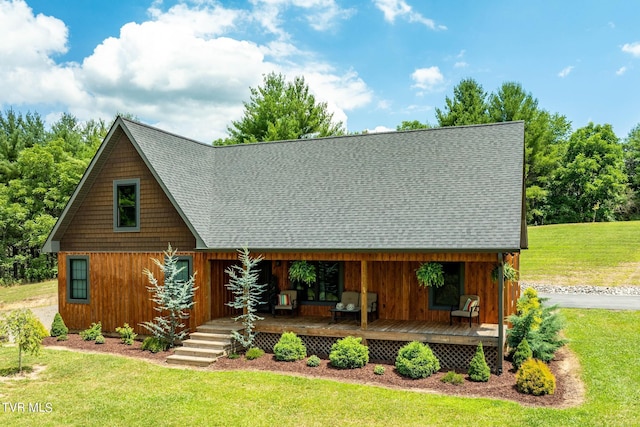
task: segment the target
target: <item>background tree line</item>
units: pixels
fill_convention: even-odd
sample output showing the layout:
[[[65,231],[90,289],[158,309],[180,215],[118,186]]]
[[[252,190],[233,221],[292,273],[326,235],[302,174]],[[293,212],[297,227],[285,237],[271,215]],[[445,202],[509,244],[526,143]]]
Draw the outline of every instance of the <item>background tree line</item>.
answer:
[[[474,79],[464,79],[453,89],[453,97],[446,97],[443,109],[436,108],[437,126],[471,125],[521,120],[525,122],[525,177],[528,224],[539,224],[640,219],[640,123],[624,139],[619,139],[609,124],[593,124],[574,130],[565,116],[542,109],[535,98],[515,82],[504,82],[495,92],[488,94]],[[39,252],[110,126],[100,119],[81,123],[73,115],[65,114],[47,131],[38,113],[22,114],[9,110],[0,114],[0,284],[22,280],[35,281],[55,276],[57,266],[54,257]],[[302,76],[289,81],[281,74],[272,73],[264,76],[262,85],[250,90],[250,100],[244,103],[244,117],[228,125],[228,137],[213,141],[213,145],[223,145],[340,135],[347,133],[342,122],[335,123],[326,103],[315,100]],[[396,126],[399,132],[433,126],[413,119]]]
[[[38,281],[55,276],[57,268],[55,257],[40,252],[41,248],[96,151],[107,132],[108,128],[103,121],[92,120],[81,124],[73,115],[65,114],[47,130],[41,117],[36,113],[20,114],[10,109],[4,113],[0,112],[0,284],[10,284],[19,281]]]

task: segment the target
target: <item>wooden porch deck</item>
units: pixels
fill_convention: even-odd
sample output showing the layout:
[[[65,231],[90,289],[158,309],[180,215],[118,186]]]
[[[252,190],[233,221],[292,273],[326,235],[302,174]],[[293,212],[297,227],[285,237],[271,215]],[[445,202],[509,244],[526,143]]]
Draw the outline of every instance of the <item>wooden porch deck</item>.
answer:
[[[294,332],[298,335],[330,337],[340,338],[351,335],[373,340],[404,341],[418,341],[432,343],[475,346],[480,342],[486,347],[498,347],[498,325],[483,323],[479,325],[475,322],[470,328],[468,323],[455,321],[451,326],[447,323],[378,319],[368,322],[367,330],[362,330],[355,320],[340,319],[337,323],[330,323],[331,319],[327,317],[310,317],[306,316],[290,317],[265,315],[263,320],[256,322],[256,332],[281,334],[286,331]],[[218,318],[210,321],[205,324],[223,328],[236,329],[242,325],[231,318]]]

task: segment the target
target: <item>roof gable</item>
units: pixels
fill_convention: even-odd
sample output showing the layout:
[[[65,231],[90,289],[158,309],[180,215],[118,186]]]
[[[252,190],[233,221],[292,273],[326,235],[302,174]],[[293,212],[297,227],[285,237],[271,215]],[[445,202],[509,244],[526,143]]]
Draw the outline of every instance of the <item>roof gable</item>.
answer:
[[[359,135],[221,147],[212,147],[119,117],[90,167],[96,164],[116,132],[126,132],[195,237],[199,249],[230,250],[246,245],[258,250],[433,251],[513,251],[526,247],[526,226],[524,219],[524,122],[519,122]],[[85,176],[54,230],[53,236],[89,179]]]

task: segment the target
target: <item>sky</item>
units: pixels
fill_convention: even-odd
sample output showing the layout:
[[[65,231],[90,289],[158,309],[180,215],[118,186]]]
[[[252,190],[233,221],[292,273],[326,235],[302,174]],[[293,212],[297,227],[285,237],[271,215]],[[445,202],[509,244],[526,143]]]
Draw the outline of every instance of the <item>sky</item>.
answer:
[[[517,82],[537,100],[540,108],[567,116],[574,130],[590,123],[611,124],[618,137],[624,138],[640,121],[640,3],[623,0],[577,1],[460,0],[453,2],[433,0],[170,0],[0,0],[0,111],[38,112],[49,125],[68,112],[82,121],[101,118],[109,122],[118,113],[131,114],[142,122],[204,142],[227,136],[227,126],[241,118],[252,87],[260,86],[266,73],[282,73],[289,79],[302,75],[318,101],[326,102],[336,121],[342,121],[349,132],[394,130],[405,119],[437,124],[434,108],[442,108],[461,79],[474,78],[488,94],[495,91],[505,82]]]

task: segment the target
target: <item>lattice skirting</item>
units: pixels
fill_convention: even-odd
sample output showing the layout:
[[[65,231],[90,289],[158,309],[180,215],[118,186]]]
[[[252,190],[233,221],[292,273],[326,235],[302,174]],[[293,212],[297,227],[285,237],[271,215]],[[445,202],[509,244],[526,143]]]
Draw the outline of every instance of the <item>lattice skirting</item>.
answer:
[[[440,362],[441,368],[446,369],[458,369],[466,371],[476,350],[476,346],[430,343],[430,347]],[[370,339],[367,343],[369,348],[369,356],[371,361],[384,361],[390,363],[394,363],[399,349],[408,342],[406,341],[374,340]],[[333,344],[338,340],[334,337],[308,336],[300,335],[309,355],[314,354],[327,359]],[[268,353],[273,353],[273,348],[280,338],[281,334],[267,333],[257,333],[254,344]],[[497,360],[498,352],[496,347],[483,347],[487,363],[494,373],[497,368]]]

